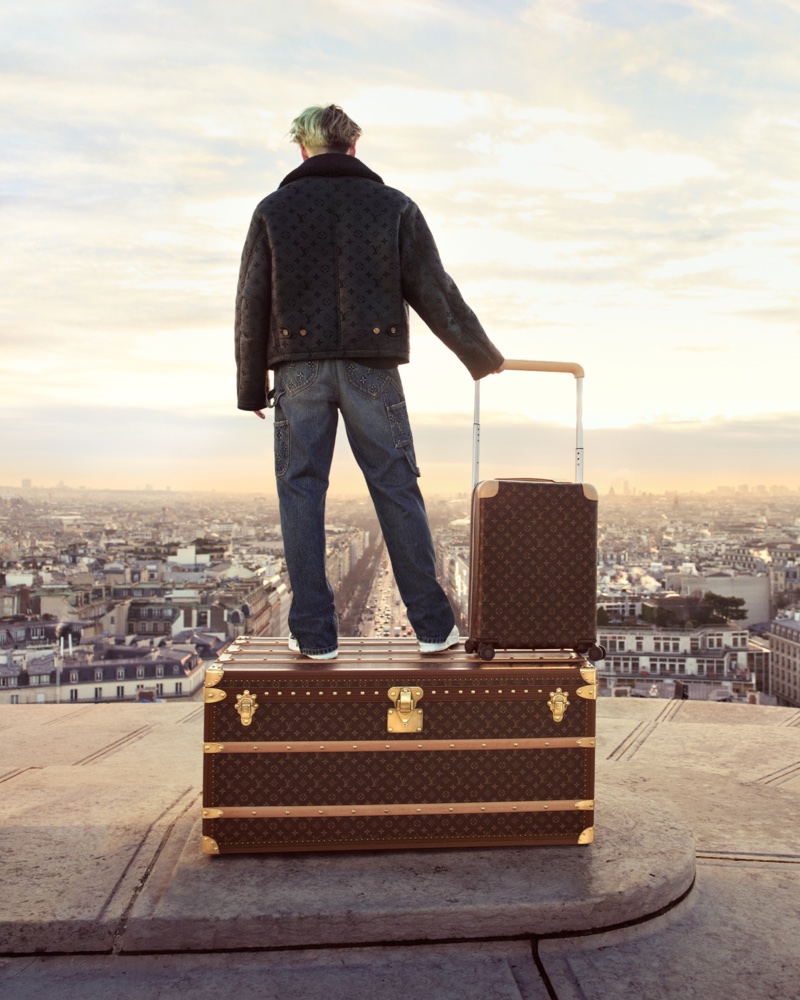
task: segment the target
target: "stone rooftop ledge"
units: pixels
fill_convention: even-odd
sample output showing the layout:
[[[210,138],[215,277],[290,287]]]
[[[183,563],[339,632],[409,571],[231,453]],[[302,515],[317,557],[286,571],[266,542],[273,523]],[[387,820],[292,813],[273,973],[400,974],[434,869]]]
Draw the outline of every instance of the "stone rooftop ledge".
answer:
[[[796,832],[800,762],[800,710],[757,706],[610,699],[598,701],[597,840],[589,848],[546,848],[209,858],[199,852],[202,707],[199,703],[1,706],[3,761],[0,768],[3,875],[0,902],[0,954],[0,990],[8,1000],[38,996],[120,997],[150,995],[204,972],[192,996],[224,996],[242,983],[271,981],[257,996],[355,998],[406,983],[404,997],[595,998],[701,995],[728,999],[795,995],[800,909],[800,852]],[[696,844],[696,885],[678,906],[695,869],[689,830]],[[256,949],[231,965],[230,949]]]

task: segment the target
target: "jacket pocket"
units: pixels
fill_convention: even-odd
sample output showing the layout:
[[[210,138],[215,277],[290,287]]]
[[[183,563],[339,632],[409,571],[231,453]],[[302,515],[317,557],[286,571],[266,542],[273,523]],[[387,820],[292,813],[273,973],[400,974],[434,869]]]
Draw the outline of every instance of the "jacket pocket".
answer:
[[[288,469],[289,457],[289,424],[288,420],[276,420],[274,423],[274,450],[275,474],[277,478],[284,476]]]
[[[420,473],[417,465],[407,408],[405,401],[385,406],[390,425],[394,445],[404,453],[415,475],[419,477]]]

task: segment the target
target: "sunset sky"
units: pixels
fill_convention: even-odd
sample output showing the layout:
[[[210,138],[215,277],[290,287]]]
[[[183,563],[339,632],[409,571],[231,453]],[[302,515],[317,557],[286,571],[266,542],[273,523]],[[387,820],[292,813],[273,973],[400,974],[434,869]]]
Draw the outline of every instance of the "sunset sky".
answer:
[[[232,321],[241,245],[254,207],[300,160],[286,133],[293,117],[308,104],[338,102],[364,128],[358,157],[421,205],[447,268],[505,356],[579,361],[585,368],[586,478],[600,488],[703,489],[743,483],[800,487],[800,58],[800,1],[646,0],[293,0],[174,0],[5,2],[2,9],[2,183],[4,279],[0,291],[0,403],[4,415],[0,485],[50,484],[273,492],[271,426],[235,409]],[[531,376],[510,371],[484,383],[485,473],[570,477],[574,385],[570,376]],[[411,364],[402,370],[427,492],[468,489],[473,382],[458,360],[416,319]],[[331,487],[340,493],[353,490],[355,466],[341,449]]]

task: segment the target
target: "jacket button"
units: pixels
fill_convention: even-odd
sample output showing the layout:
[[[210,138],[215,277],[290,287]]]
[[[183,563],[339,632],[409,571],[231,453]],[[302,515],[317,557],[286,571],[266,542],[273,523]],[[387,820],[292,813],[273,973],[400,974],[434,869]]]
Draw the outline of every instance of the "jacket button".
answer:
[[[289,335],[289,331],[286,329],[282,329],[281,331],[281,335],[285,337],[288,337]]]
[[[300,336],[305,337],[307,334],[307,330],[305,329],[301,329],[299,332]]]
[[[380,333],[380,329],[377,327],[376,327],[372,329],[373,334],[378,334]]]
[[[389,333],[393,335],[397,333],[397,328],[394,326],[390,328]]]

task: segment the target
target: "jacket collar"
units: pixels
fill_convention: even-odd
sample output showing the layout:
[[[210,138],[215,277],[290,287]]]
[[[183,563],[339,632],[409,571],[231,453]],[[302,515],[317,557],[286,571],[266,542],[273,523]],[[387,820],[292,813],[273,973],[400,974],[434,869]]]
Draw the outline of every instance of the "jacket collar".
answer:
[[[356,158],[347,154],[337,153],[324,153],[310,157],[283,179],[279,188],[308,177],[359,177],[383,184],[382,178],[371,170],[363,163]]]

